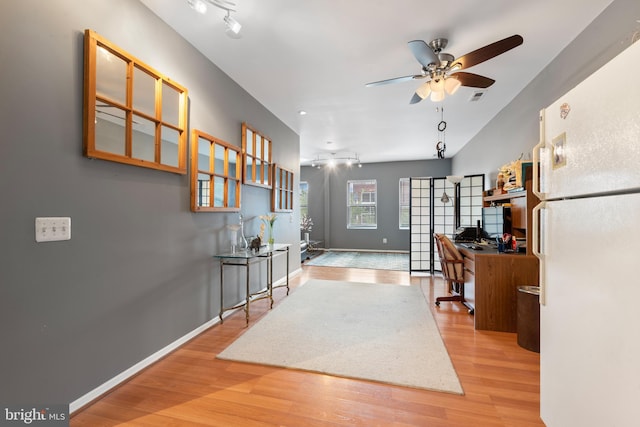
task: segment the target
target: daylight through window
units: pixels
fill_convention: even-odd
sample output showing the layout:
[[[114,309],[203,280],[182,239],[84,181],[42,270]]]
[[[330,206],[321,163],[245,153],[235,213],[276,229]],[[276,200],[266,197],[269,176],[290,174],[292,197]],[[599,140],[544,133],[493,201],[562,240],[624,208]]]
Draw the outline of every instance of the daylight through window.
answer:
[[[347,182],[347,228],[354,229],[377,229],[377,180],[354,180]]]
[[[410,182],[409,178],[401,178],[399,181],[399,229],[409,229],[410,221]]]

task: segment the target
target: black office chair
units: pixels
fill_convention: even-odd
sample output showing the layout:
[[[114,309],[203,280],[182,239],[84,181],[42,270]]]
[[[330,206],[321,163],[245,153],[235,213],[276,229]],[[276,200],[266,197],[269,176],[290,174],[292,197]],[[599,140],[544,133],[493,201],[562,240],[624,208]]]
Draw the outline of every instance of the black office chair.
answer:
[[[464,296],[464,261],[462,256],[455,246],[446,235],[434,233],[434,238],[436,243],[441,265],[442,274],[444,278],[448,283],[451,296],[441,297],[436,298],[435,305],[439,306],[441,301],[459,301],[467,308],[470,314],[474,313],[473,307],[466,303]]]

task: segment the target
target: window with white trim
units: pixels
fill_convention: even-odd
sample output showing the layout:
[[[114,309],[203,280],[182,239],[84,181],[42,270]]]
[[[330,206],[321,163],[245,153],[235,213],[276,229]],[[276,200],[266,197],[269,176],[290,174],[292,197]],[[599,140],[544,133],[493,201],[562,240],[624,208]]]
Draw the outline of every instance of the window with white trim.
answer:
[[[352,229],[377,229],[377,180],[351,180],[347,182],[347,228]]]
[[[300,211],[301,217],[308,214],[308,204],[309,186],[308,182],[302,180],[299,184],[299,193],[300,207]]]
[[[404,230],[404,229],[408,230],[410,223],[410,178],[401,178],[399,181],[399,229]]]

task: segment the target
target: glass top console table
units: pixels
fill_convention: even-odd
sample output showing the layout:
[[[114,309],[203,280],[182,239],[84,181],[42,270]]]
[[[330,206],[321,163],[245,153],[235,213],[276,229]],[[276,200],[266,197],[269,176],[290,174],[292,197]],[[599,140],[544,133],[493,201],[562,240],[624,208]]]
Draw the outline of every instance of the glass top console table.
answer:
[[[219,315],[221,323],[223,323],[223,313],[226,311],[243,307],[245,312],[246,325],[248,325],[249,321],[249,317],[250,303],[257,300],[267,298],[270,300],[270,309],[273,305],[272,293],[274,288],[282,287],[286,287],[288,296],[289,292],[289,252],[290,244],[277,244],[262,246],[259,251],[254,251],[250,250],[224,253],[214,255],[214,258],[220,259],[220,311]],[[246,267],[246,297],[244,301],[228,308],[224,306],[224,266]],[[267,270],[267,281],[266,288],[255,293],[251,293],[250,288],[250,265],[261,262],[266,260]],[[273,258],[280,255],[286,255],[286,279],[284,284],[273,286]]]

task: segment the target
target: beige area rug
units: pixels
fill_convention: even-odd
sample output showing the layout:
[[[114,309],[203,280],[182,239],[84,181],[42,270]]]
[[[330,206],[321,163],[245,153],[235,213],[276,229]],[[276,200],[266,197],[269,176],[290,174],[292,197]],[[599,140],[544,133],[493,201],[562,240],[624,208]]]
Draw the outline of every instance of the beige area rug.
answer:
[[[216,357],[223,359],[319,372],[338,376],[382,382],[397,385],[454,393],[463,394],[462,388],[420,287],[385,284],[374,284],[318,280],[310,280],[296,290]]]

